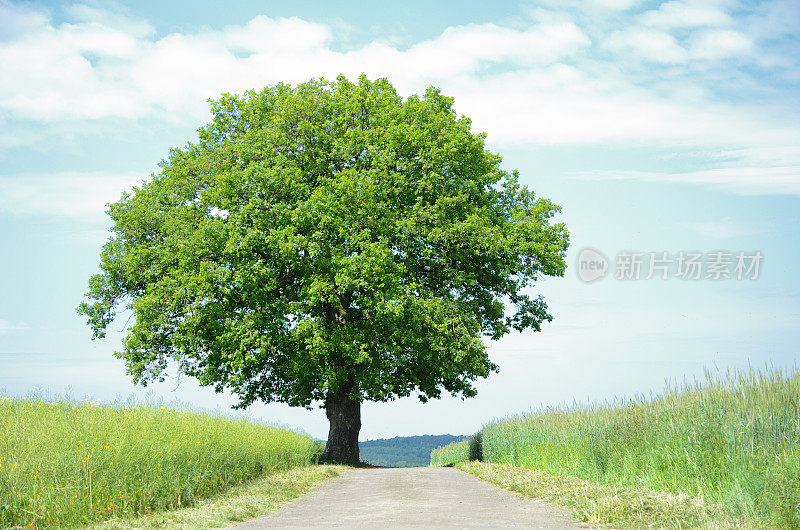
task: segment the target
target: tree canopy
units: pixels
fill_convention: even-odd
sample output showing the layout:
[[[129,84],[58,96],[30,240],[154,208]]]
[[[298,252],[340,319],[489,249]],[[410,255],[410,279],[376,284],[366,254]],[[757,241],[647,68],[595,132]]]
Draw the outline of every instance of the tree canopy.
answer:
[[[470,120],[454,112],[453,99],[430,87],[423,96],[400,97],[388,80],[362,77],[354,83],[341,76],[334,81],[314,80],[296,85],[280,84],[240,95],[226,94],[211,103],[213,121],[199,130],[199,140],[171,151],[155,174],[108,207],[114,233],[102,249],[100,272],[90,279],[87,300],[78,307],[98,338],[120,310],[131,310],[134,317],[119,355],[137,384],[163,378],[169,365],[220,391],[228,389],[238,396],[242,407],[258,401],[308,406],[343,388],[353,399],[383,401],[416,393],[423,402],[444,392],[465,396],[475,395],[473,381],[497,369],[488,357],[482,336],[497,340],[511,330],[536,329],[550,318],[545,301],[528,289],[541,277],[563,275],[568,237],[564,224],[551,222],[559,207],[520,185],[518,174],[500,169],[501,157],[485,150],[483,134],[472,134]]]

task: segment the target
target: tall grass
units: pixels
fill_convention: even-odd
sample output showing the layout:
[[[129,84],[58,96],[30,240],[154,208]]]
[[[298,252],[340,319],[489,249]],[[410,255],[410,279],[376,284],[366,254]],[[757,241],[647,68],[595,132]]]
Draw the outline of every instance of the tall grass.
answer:
[[[437,448],[431,452],[431,466],[444,466],[456,463],[470,461],[469,450],[470,439],[465,441],[451,443]]]
[[[571,475],[605,485],[641,487],[678,494],[683,493],[725,506],[732,514],[743,516],[767,526],[800,528],[800,370],[768,370],[718,376],[707,375],[704,381],[671,388],[661,397],[650,400],[642,398],[598,406],[553,409],[490,424],[480,432],[480,460],[508,464],[559,475]],[[465,454],[463,447],[445,447],[432,454],[432,461],[439,462]]]
[[[283,429],[213,415],[182,411],[151,405],[102,405],[90,402],[49,401],[37,398],[15,399],[0,396],[0,526],[74,526],[190,505],[194,500],[257,477],[314,462],[321,448],[309,437]]]
[[[482,450],[481,443],[483,434],[479,432],[468,439],[460,442],[456,442],[445,445],[435,449],[431,453],[431,466],[445,466],[461,462],[465,462],[479,460],[482,458]]]

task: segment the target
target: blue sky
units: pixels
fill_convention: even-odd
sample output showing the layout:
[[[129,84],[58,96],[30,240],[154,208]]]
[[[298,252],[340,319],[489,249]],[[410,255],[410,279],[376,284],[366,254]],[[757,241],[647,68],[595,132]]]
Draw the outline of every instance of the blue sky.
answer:
[[[457,110],[471,117],[476,131],[486,131],[489,148],[503,155],[505,169],[520,169],[523,183],[560,204],[572,237],[567,276],[543,281],[534,290],[547,296],[555,320],[539,333],[514,334],[488,346],[501,372],[478,384],[479,397],[466,401],[448,397],[422,406],[414,398],[364,407],[362,439],[424,433],[470,433],[494,418],[555,404],[662,392],[666,380],[695,379],[702,371],[797,365],[800,334],[800,235],[800,5],[793,1],[738,2],[719,0],[652,2],[621,0],[518,2],[406,2],[376,7],[365,2],[12,2],[0,0],[0,355],[0,388],[15,396],[38,389],[111,401],[118,395],[182,400],[198,407],[226,410],[234,398],[202,389],[185,377],[142,390],[132,387],[113,354],[125,332],[126,321],[115,322],[107,340],[91,342],[89,330],[75,311],[109,232],[103,206],[155,171],[168,149],[192,141],[209,116],[206,100],[219,94],[337,74],[386,77],[406,96],[436,85],[455,98]],[[615,280],[618,252],[642,252],[646,269],[649,252],[762,253],[758,279],[677,279]],[[324,413],[272,404],[252,406],[250,416],[299,428],[322,438],[328,432]],[[587,284],[578,277],[578,252],[590,246],[609,260],[608,276]]]

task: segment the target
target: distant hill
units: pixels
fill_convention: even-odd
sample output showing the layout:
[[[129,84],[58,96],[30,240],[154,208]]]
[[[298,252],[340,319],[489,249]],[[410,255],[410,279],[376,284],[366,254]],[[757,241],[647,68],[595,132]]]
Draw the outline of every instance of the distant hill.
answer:
[[[430,462],[430,454],[433,449],[450,443],[464,440],[469,437],[463,435],[457,436],[446,434],[444,435],[426,435],[364,441],[359,443],[360,456],[361,460],[377,466],[400,467],[428,466]]]

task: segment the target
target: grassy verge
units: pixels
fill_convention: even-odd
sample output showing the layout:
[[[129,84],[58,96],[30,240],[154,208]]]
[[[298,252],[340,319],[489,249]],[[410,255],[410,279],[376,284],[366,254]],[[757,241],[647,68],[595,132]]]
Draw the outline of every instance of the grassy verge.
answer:
[[[704,505],[720,505],[735,519],[753,521],[756,526],[778,528],[800,528],[800,370],[787,371],[766,370],[708,378],[703,382],[672,389],[656,399],[637,399],[595,406],[548,410],[489,424],[466,445],[447,446],[432,452],[432,464],[437,465],[474,460],[520,467],[550,475],[569,476],[604,487],[625,491],[657,492],[697,500]],[[658,521],[658,515],[651,524],[662,526],[676,526],[668,521]]]
[[[471,446],[475,445],[479,435],[475,435],[471,439],[458,442],[451,443],[435,449],[431,453],[431,459],[430,464],[433,466],[446,466],[458,463],[480,460],[480,454],[471,454]]]
[[[89,527],[95,530],[153,528],[180,528],[185,529],[220,528],[263,515],[278,508],[283,504],[299,496],[326,479],[337,476],[347,468],[342,466],[316,465],[297,468],[281,473],[258,479],[246,484],[234,487],[209,499],[198,501],[194,507],[154,513],[151,515],[125,519],[112,520]]]
[[[0,528],[17,525],[31,527],[75,527],[103,521],[186,507],[236,485],[315,462],[320,450],[319,445],[308,437],[288,430],[212,415],[181,411],[155,406],[115,406],[34,399],[0,398]]]
[[[748,528],[746,521],[734,517],[722,506],[705,502],[701,499],[683,494],[676,495],[664,492],[656,492],[642,488],[606,486],[569,476],[554,475],[515,466],[474,461],[456,464],[458,468],[481,479],[546,504],[571,510],[577,520],[595,526],[629,527],[636,528]]]

